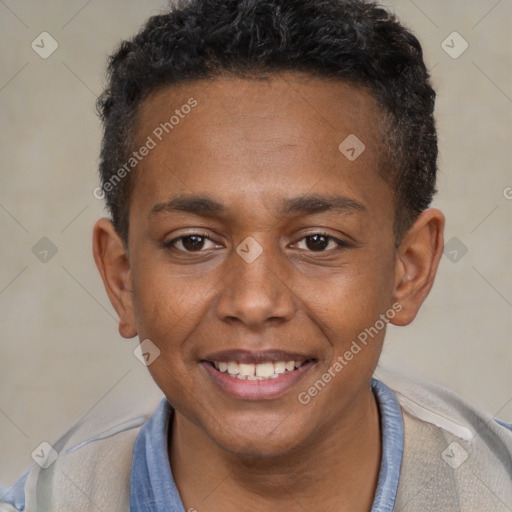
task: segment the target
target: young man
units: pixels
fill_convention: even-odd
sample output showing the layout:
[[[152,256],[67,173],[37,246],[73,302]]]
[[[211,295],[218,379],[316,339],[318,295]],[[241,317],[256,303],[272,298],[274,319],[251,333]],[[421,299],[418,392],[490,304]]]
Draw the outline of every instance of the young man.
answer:
[[[78,425],[56,444],[59,457],[50,467],[31,469],[14,488],[2,510],[54,511],[269,511],[503,511],[512,510],[512,434],[508,428],[447,390],[390,375],[374,378],[387,324],[409,325],[432,287],[443,246],[444,214],[428,207],[435,192],[437,145],[433,114],[435,98],[418,41],[392,15],[372,3],[355,0],[193,0],[176,5],[169,13],[152,18],[134,39],[124,42],[109,62],[109,84],[99,103],[105,128],[101,161],[102,187],[112,218],[99,220],[94,229],[94,256],[112,304],[119,315],[119,331],[126,339],[138,336],[148,369],[165,396],[158,407],[133,398],[129,411],[121,410],[90,425]]]

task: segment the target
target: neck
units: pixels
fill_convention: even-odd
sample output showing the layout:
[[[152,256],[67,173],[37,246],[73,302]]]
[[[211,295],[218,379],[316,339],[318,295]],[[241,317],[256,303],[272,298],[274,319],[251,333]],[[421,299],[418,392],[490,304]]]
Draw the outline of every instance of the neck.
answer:
[[[381,456],[381,438],[378,408],[373,394],[370,389],[367,395],[361,398],[356,405],[335,423],[316,435],[308,444],[298,448],[292,453],[271,457],[241,457],[228,452],[220,447],[201,429],[176,412],[169,442],[169,456],[174,478],[186,509],[196,509],[202,512],[232,511],[246,509],[256,512],[282,507],[289,511],[332,509],[338,511],[367,512],[371,509],[378,480]]]

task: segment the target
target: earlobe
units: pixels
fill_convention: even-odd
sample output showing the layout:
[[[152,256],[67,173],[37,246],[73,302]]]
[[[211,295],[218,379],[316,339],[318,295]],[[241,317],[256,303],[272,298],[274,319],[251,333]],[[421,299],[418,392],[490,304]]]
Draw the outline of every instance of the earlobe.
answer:
[[[413,225],[405,235],[397,250],[396,261],[394,300],[402,305],[402,309],[391,322],[396,325],[407,325],[413,321],[432,287],[443,250],[443,235],[445,220],[443,213],[436,209],[428,209],[421,213]]]
[[[133,297],[130,266],[125,247],[123,242],[110,220],[103,218],[96,222],[93,233],[93,251],[94,259],[103,281],[106,290],[110,300],[119,317],[119,333],[125,338],[134,338],[137,334],[134,317],[133,302]]]

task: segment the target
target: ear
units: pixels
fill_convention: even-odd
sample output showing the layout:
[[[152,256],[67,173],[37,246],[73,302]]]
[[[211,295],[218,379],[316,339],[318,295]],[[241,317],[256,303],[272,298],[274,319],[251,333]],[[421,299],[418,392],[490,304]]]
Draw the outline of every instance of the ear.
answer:
[[[392,324],[404,326],[413,321],[432,287],[444,246],[443,235],[445,220],[443,213],[436,209],[428,209],[421,213],[413,225],[408,231],[397,249],[395,275],[394,300],[403,307],[391,321]]]
[[[94,259],[102,278],[108,296],[119,317],[119,333],[125,338],[134,338],[137,334],[133,305],[133,296],[129,261],[124,244],[110,220],[103,218],[96,222],[93,233],[93,251]]]

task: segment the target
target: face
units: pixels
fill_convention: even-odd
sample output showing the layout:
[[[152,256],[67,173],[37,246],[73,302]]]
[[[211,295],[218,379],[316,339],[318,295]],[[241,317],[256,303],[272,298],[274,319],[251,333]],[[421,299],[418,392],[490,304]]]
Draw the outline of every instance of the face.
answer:
[[[155,144],[137,166],[129,216],[129,260],[124,278],[130,291],[119,308],[124,334],[150,340],[161,352],[148,369],[180,417],[230,453],[256,455],[284,454],[312,443],[342,421],[355,422],[370,391],[369,383],[378,360],[385,331],[383,319],[396,300],[397,281],[403,273],[393,244],[394,205],[392,189],[377,172],[382,150],[378,108],[369,93],[343,83],[281,73],[263,81],[225,78],[165,88],[151,95],[141,107],[137,130],[140,147],[151,137]],[[179,121],[165,131],[161,127],[177,109]]]

